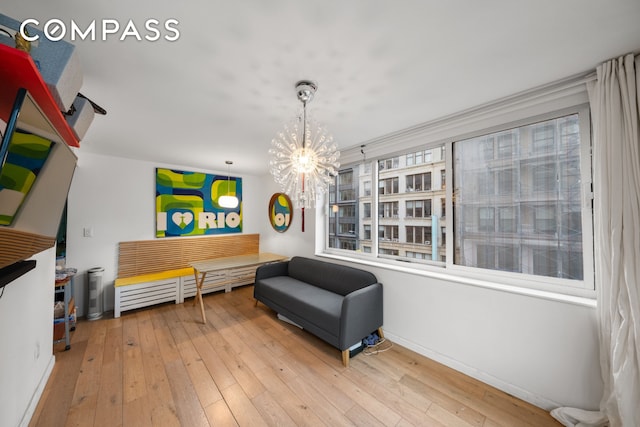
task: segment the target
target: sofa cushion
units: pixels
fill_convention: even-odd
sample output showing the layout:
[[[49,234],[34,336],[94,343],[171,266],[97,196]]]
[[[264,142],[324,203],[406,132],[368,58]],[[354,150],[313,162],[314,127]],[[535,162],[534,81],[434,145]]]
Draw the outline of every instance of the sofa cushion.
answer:
[[[339,331],[340,319],[343,297],[337,294],[301,281],[288,276],[277,276],[261,280],[262,294],[268,299],[281,306],[285,307],[292,312],[304,316],[305,320],[334,335]]]
[[[294,257],[289,261],[288,270],[289,276],[299,280],[322,288],[337,294],[344,296],[356,290],[377,282],[376,276],[369,272],[351,267],[341,265],[308,258],[298,257]]]

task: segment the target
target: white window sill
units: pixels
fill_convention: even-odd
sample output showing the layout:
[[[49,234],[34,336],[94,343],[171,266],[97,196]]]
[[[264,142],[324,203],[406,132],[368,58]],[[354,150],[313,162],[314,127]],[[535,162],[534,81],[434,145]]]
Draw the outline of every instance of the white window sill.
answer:
[[[445,271],[435,271],[432,269],[422,269],[388,263],[380,262],[370,259],[351,257],[331,253],[317,252],[315,256],[385,269],[415,275],[443,280],[455,283],[486,288],[494,290],[571,304],[593,308],[597,308],[597,300],[593,298],[565,294],[499,283],[492,282],[485,280],[468,277]]]

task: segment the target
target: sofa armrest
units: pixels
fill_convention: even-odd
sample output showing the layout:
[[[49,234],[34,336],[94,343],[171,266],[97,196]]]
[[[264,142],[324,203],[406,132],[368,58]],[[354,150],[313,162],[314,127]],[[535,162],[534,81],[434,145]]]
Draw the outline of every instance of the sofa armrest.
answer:
[[[376,283],[350,293],[345,296],[342,304],[339,343],[339,349],[344,350],[358,342],[383,325],[383,292],[381,283]]]
[[[256,271],[255,281],[266,278],[278,276],[288,276],[288,265],[289,261],[282,261],[280,262],[275,262],[262,265],[257,268]]]

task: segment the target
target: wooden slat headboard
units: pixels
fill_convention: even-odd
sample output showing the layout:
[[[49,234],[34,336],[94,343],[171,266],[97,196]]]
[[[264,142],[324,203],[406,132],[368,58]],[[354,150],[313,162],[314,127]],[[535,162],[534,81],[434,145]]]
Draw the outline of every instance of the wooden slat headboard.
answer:
[[[118,265],[118,277],[122,278],[127,277],[189,267],[189,262],[231,256],[259,253],[259,234],[238,234],[238,235],[164,239],[122,242],[119,243]]]

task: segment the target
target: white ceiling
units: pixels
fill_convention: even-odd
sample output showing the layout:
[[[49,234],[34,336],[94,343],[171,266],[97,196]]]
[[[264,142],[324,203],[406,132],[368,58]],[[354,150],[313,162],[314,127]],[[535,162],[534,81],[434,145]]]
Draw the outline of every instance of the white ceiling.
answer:
[[[143,25],[148,18],[177,19],[180,36],[176,42],[119,40],[121,32],[105,41],[75,40],[85,77],[81,92],[108,110],[107,116],[97,116],[81,144],[81,151],[180,165],[195,169],[226,171],[225,160],[234,160],[233,173],[267,174],[270,139],[300,110],[293,86],[299,79],[313,79],[320,87],[309,109],[317,121],[327,125],[341,149],[553,81],[593,70],[602,61],[640,49],[640,0],[400,0],[396,1],[350,0],[273,0],[269,1],[165,0],[3,0],[0,12],[19,20],[34,18],[42,23],[54,17],[86,27],[93,20],[117,19],[123,27],[131,18],[143,37],[148,34]]]

